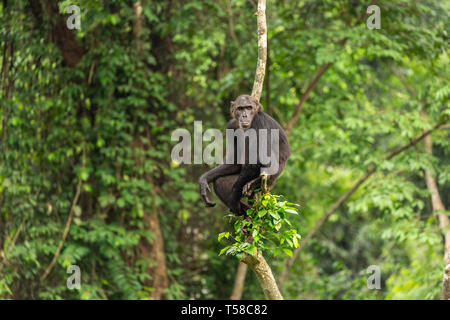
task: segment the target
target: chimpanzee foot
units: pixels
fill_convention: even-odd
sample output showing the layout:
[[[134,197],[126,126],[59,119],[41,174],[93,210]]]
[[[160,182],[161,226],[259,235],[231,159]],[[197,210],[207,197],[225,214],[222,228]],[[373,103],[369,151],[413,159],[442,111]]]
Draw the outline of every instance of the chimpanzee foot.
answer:
[[[252,192],[252,185],[251,183],[247,183],[243,188],[243,192],[242,193],[243,197],[250,197]]]

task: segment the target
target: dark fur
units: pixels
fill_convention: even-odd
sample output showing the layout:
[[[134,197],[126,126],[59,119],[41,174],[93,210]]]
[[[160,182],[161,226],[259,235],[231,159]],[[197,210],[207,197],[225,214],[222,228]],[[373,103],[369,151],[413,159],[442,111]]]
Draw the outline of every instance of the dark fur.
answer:
[[[200,192],[203,200],[206,206],[213,206],[216,204],[209,201],[205,192],[209,189],[208,183],[213,183],[215,192],[223,203],[236,214],[244,215],[249,206],[241,201],[244,187],[250,182],[250,194],[255,189],[261,186],[259,177],[261,169],[264,166],[260,163],[259,156],[256,164],[248,164],[248,152],[246,152],[246,164],[222,164],[208,171],[199,178]],[[269,190],[274,186],[276,180],[283,170],[290,155],[290,148],[287,136],[281,126],[271,117],[264,112],[261,105],[248,95],[241,95],[231,105],[231,111],[233,118],[227,125],[227,129],[239,129],[239,123],[235,116],[235,111],[237,107],[251,104],[257,112],[252,120],[250,128],[256,129],[257,133],[259,129],[268,129],[268,135],[270,136],[270,129],[279,129],[279,167],[277,173],[268,177],[267,186]],[[267,150],[271,150],[270,145],[270,139],[268,139],[268,146]],[[235,143],[235,157],[237,153],[236,141]]]

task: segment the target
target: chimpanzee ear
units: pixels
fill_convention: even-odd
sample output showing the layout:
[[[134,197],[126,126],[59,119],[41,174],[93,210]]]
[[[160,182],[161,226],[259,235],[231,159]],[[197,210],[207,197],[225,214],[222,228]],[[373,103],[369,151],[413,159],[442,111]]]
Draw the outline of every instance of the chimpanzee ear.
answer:
[[[235,101],[231,101],[230,106],[230,113],[233,118],[234,118]]]
[[[262,105],[259,102],[259,101],[252,97],[251,98],[252,101],[256,107],[256,112],[262,112],[264,110]]]
[[[263,107],[261,103],[257,102],[258,108],[257,112],[263,112],[264,111]]]

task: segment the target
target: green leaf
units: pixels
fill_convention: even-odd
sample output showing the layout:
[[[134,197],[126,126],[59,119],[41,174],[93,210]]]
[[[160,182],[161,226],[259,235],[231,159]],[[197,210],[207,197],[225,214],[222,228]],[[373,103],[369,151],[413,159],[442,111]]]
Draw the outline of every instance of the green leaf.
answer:
[[[283,250],[289,257],[293,257],[293,252],[291,250],[284,248]]]
[[[224,236],[227,240],[228,239],[230,234],[228,233],[230,232],[223,232],[219,234],[218,237],[218,241],[220,241]]]
[[[294,247],[297,248],[299,247],[299,243],[297,238],[295,234],[292,239],[293,241]]]
[[[298,212],[296,210],[292,209],[285,209],[285,213],[286,212],[298,215]]]
[[[220,251],[219,256],[220,256],[232,246],[228,246],[224,248]]]

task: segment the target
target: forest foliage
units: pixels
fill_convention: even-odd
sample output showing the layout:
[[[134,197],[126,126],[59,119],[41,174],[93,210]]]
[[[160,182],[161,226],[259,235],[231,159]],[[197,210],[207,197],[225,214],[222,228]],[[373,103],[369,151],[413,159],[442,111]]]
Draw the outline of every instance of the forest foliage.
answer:
[[[143,13],[138,18],[133,1],[64,0],[52,1],[3,0],[0,5],[0,299],[229,299],[239,259],[219,254],[225,240],[218,241],[218,235],[234,234],[224,205],[204,209],[200,199],[196,180],[209,166],[180,164],[171,161],[171,132],[177,128],[193,129],[193,121],[201,120],[204,128],[224,129],[229,117],[229,104],[237,95],[251,92],[257,56],[255,0],[140,1]],[[444,262],[444,236],[425,181],[426,169],[435,177],[448,216],[450,205],[450,143],[448,125],[432,132],[433,154],[426,152],[422,141],[389,159],[389,152],[408,143],[423,132],[450,120],[449,23],[450,1],[377,1],[381,11],[381,29],[368,29],[364,19],[368,3],[357,0],[268,0],[267,13],[269,53],[261,104],[284,128],[293,125],[289,133],[292,155],[272,192],[300,205],[298,215],[287,215],[294,231],[284,240],[296,248],[297,232],[304,237],[339,198],[373,167],[377,169],[326,221],[297,257],[281,290],[285,299],[440,299]],[[280,274],[290,251],[267,250],[264,254],[276,277]],[[81,8],[81,30],[66,30],[67,6],[74,4]],[[243,299],[263,299],[256,277],[249,272],[244,288]],[[82,271],[80,291],[67,289],[67,267],[78,264]],[[367,288],[367,268],[374,264],[381,268],[381,290]],[[317,70],[324,70],[299,111],[298,107]],[[48,275],[44,276],[61,244],[61,249]],[[60,242],[69,221],[68,236]],[[259,217],[264,217],[263,209],[256,210]]]

